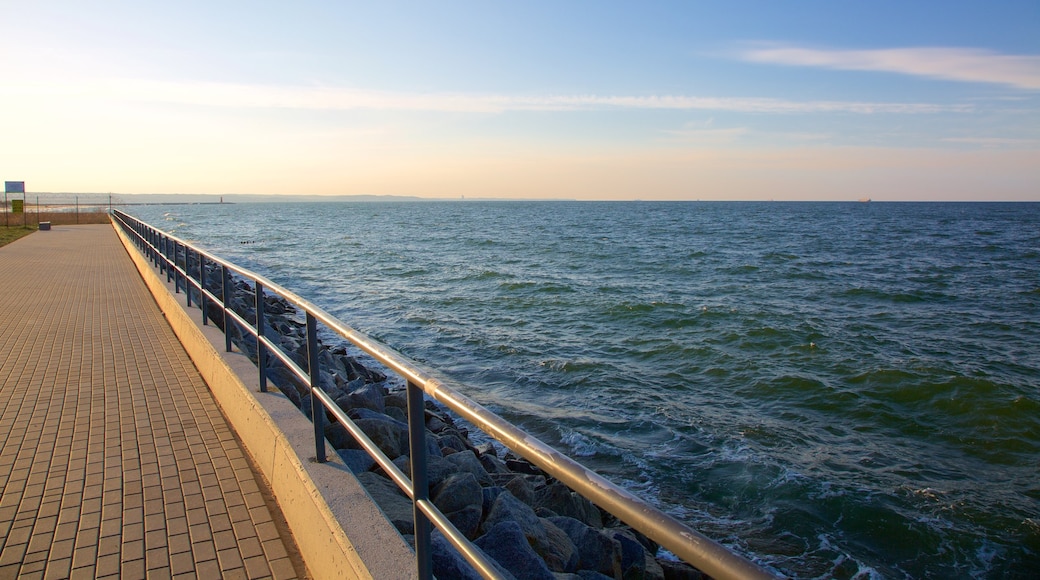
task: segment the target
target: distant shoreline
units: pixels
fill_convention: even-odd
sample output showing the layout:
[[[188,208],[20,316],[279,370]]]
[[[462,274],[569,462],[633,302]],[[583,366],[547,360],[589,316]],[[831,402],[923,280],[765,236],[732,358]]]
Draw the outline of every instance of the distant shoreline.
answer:
[[[752,199],[729,200],[725,199],[699,199],[665,200],[647,199],[589,200],[573,198],[540,198],[462,197],[452,198],[385,195],[318,195],[204,194],[126,194],[51,192],[29,192],[24,197],[33,206],[38,198],[40,206],[75,205],[77,199],[80,206],[204,205],[227,205],[247,203],[324,203],[347,202],[398,203],[531,202],[628,203],[854,203],[866,205],[882,203],[1040,203],[1040,200],[881,200],[870,198],[816,200]],[[9,199],[20,199],[17,194]]]

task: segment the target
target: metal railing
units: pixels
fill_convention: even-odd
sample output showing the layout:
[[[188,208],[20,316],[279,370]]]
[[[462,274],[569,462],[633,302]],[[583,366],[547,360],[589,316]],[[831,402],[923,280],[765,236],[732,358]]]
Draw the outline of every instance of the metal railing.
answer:
[[[419,369],[417,364],[390,348],[358,332],[310,302],[266,278],[202,250],[121,211],[114,210],[113,219],[176,289],[185,288],[189,307],[193,288],[198,293],[203,325],[208,323],[212,304],[220,307],[227,351],[232,351],[232,324],[256,339],[260,391],[267,390],[267,357],[273,355],[310,388],[311,414],[314,425],[316,461],[326,462],[324,427],[326,412],[335,417],[412,501],[418,578],[432,579],[431,528],[435,525],[467,561],[485,578],[500,578],[496,566],[457,529],[429,498],[425,433],[424,395],[431,397],[548,474],[701,571],[718,579],[761,579],[776,578],[766,570],[685,525],[580,464]],[[413,478],[407,477],[319,386],[318,322],[372,357],[406,381],[410,471]],[[264,292],[276,295],[306,313],[307,369],[303,369],[277,344],[264,335]],[[253,282],[256,326],[229,307],[233,287],[231,273]],[[207,268],[220,269],[220,295],[207,288]]]

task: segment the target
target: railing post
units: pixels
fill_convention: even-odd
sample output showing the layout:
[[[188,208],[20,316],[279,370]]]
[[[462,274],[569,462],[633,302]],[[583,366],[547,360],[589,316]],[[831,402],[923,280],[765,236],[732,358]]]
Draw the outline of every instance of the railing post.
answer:
[[[308,372],[310,384],[311,404],[311,411],[315,437],[316,462],[321,463],[327,462],[326,455],[324,433],[325,410],[323,405],[316,395],[316,390],[320,389],[320,375],[317,342],[317,327],[316,320],[311,313],[307,311],[306,320]]]
[[[409,450],[413,491],[413,519],[418,578],[424,580],[432,579],[432,552],[431,548],[432,528],[430,521],[421,511],[418,505],[420,501],[429,501],[429,484],[428,480],[424,397],[422,389],[408,380],[407,389],[407,413],[409,436]]]
[[[178,241],[174,241],[173,248],[174,277],[175,294],[180,294],[181,284],[180,273],[178,259],[180,245]]]
[[[191,291],[191,281],[190,254],[189,246],[185,244],[184,249],[185,260],[184,267],[184,285],[186,296],[186,303],[189,308],[192,304]]]
[[[174,251],[171,259],[171,241],[169,236],[163,235],[164,257],[164,261],[167,277],[167,283],[171,282],[175,273],[175,269],[171,267],[172,263],[175,267],[175,259],[176,255]]]
[[[267,375],[266,371],[267,357],[266,349],[262,340],[265,335],[265,318],[263,290],[263,285],[258,281],[254,281],[256,327],[257,335],[256,343],[257,353],[257,364],[259,372],[259,388],[260,392],[267,392]]]
[[[207,313],[208,305],[208,300],[206,294],[205,267],[205,257],[201,252],[197,252],[199,260],[199,274],[200,296],[200,308],[202,312],[202,325],[208,325],[208,317]]]
[[[231,307],[230,302],[230,275],[227,266],[222,264],[221,266],[222,288],[222,293],[221,297],[225,340],[226,352],[232,352],[232,342],[230,329],[230,325],[232,321],[231,317],[228,312]]]

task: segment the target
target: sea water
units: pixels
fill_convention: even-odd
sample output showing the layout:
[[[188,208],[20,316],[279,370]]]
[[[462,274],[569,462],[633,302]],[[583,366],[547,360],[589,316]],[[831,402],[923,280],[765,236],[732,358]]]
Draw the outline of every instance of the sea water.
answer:
[[[1025,578],[1040,575],[1040,204],[934,203],[731,203],[431,201],[137,206],[129,213],[269,277],[458,384],[467,395],[718,541],[786,576],[817,578]]]

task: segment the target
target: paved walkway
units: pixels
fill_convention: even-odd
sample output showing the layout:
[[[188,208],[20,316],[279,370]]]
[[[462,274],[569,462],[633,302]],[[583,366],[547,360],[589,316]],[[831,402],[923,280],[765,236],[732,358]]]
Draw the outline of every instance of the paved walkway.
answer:
[[[56,226],[0,248],[0,524],[0,578],[102,578],[106,577],[293,578],[305,572],[290,536],[260,477],[255,473],[204,383],[152,299],[110,225]]]

